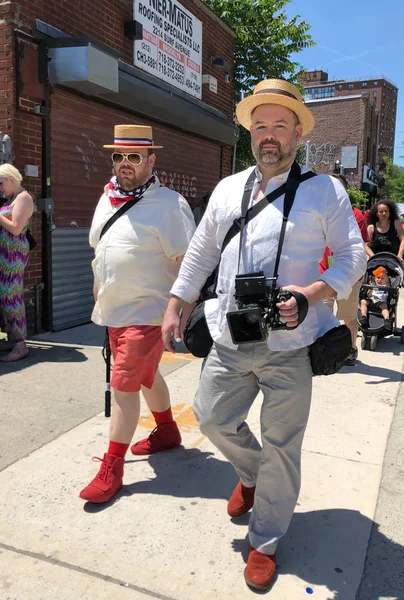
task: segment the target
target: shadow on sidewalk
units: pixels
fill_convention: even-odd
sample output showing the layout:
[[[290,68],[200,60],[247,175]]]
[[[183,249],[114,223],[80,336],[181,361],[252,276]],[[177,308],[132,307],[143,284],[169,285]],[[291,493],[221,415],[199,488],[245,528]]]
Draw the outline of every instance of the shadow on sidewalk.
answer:
[[[232,465],[226,461],[215,458],[212,452],[205,452],[198,449],[186,449],[182,446],[172,451],[151,455],[146,459],[155,471],[156,477],[152,480],[138,482],[123,487],[122,495],[130,495],[139,493],[165,495],[183,498],[203,498],[228,499],[239,480]],[[135,459],[127,463],[139,462]]]
[[[334,595],[326,596],[333,600],[352,600],[356,591],[358,600],[379,600],[383,598],[395,598],[403,600],[404,596],[404,547],[392,541],[379,532],[379,525],[357,511],[345,509],[326,509],[315,511],[295,513],[288,532],[279,545],[277,553],[277,568],[278,576],[290,574],[302,580],[302,598],[311,593],[309,585],[324,586]],[[369,538],[370,532],[372,546],[380,549],[377,563],[371,564],[367,560],[366,577],[361,583],[358,591],[351,586],[358,576],[358,553],[361,572],[364,568],[360,556],[364,550],[360,542]],[[246,562],[248,539],[233,539],[233,551],[240,552]],[[393,571],[395,566],[395,577],[389,577],[388,573]]]
[[[377,385],[389,382],[400,382],[402,378],[402,374],[401,371],[392,370],[384,367],[380,367],[372,365],[368,365],[358,359],[356,366],[352,367],[343,367],[339,372],[339,374],[344,375],[351,375],[354,373],[358,373],[375,377],[380,377],[384,379],[378,381],[370,380],[365,382],[366,384],[371,385]]]
[[[71,346],[66,347],[50,345],[45,342],[27,342],[30,351],[27,357],[15,362],[7,363],[0,362],[0,375],[24,370],[40,363],[54,363],[58,362],[67,363],[73,363],[84,362],[88,360],[86,356],[81,352],[82,348]],[[0,356],[4,356],[6,352],[1,352]]]
[[[57,332],[51,332],[35,335],[32,339],[37,342],[49,342],[57,344],[70,344],[80,346],[88,346],[103,347],[105,336],[105,327],[99,326],[93,323],[89,323],[87,324],[73,327]]]
[[[377,342],[376,349],[374,352],[369,350],[365,351],[363,355],[378,353],[385,354],[390,353],[388,354],[401,355],[404,351],[404,346],[400,342],[400,336],[390,336],[380,338]],[[357,342],[360,346],[360,338],[358,338]]]
[[[212,452],[204,452],[198,449],[186,449],[182,446],[174,450],[138,459],[126,460],[126,471],[130,468],[129,464],[147,461],[153,468],[157,477],[151,480],[141,481],[123,486],[121,490],[112,501],[104,504],[96,504],[86,503],[83,509],[89,513],[100,512],[108,508],[122,496],[131,496],[135,494],[147,494],[171,496],[181,498],[199,498],[228,499],[239,480],[234,469],[229,462],[216,459]]]

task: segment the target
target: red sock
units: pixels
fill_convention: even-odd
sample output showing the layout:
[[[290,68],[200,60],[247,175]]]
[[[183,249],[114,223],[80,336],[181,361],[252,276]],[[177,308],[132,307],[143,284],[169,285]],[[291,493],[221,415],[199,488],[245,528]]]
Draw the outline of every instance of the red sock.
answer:
[[[170,423],[174,421],[172,413],[171,407],[166,410],[167,411],[159,412],[155,412],[151,411],[155,419],[157,426],[163,424],[165,424]]]
[[[115,456],[124,458],[129,447],[129,444],[125,444],[117,442],[111,441],[109,443],[108,454]]]

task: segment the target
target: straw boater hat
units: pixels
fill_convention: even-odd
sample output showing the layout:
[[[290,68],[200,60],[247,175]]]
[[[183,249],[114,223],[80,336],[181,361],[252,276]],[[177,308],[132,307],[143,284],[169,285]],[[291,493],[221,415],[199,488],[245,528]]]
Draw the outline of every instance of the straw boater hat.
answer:
[[[311,112],[304,103],[301,95],[296,87],[286,81],[279,79],[269,79],[260,82],[254,89],[253,94],[241,100],[236,109],[236,115],[239,122],[242,126],[249,130],[251,126],[251,117],[252,113],[259,105],[266,104],[272,104],[284,106],[294,112],[297,116],[303,128],[303,136],[307,135],[314,127],[314,118]]]
[[[104,145],[103,147],[105,148],[129,152],[145,148],[158,149],[164,147],[162,146],[154,145],[152,133],[152,129],[150,126],[136,125],[115,125],[114,130],[114,145]]]

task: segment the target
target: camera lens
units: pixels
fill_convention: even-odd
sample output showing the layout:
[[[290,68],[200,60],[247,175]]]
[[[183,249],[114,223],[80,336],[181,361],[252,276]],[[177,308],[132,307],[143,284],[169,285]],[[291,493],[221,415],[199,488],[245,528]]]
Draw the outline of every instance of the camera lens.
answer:
[[[250,324],[254,324],[257,323],[258,319],[259,318],[257,313],[250,313],[245,315],[245,319],[246,323]]]

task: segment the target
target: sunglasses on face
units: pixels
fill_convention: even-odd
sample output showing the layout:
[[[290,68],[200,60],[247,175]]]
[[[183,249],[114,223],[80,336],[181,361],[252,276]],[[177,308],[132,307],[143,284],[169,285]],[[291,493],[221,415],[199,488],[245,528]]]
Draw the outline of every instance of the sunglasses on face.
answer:
[[[147,156],[142,155],[138,153],[133,153],[125,154],[117,152],[114,152],[111,157],[113,162],[115,165],[120,164],[126,160],[132,165],[140,165]]]

